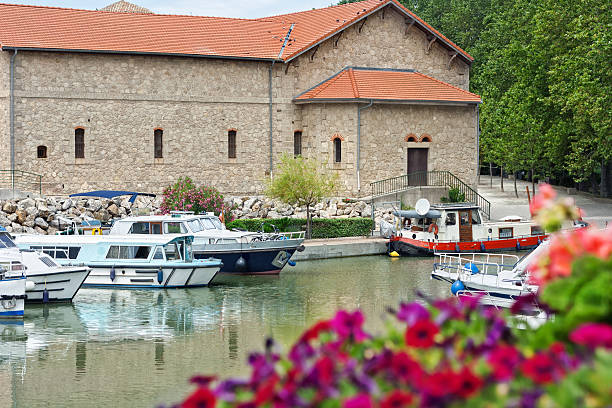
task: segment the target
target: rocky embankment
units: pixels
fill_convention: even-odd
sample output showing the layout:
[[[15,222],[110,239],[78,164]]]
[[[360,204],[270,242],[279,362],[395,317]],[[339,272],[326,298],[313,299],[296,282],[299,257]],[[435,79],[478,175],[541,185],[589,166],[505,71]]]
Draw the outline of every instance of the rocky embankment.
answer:
[[[21,233],[53,234],[68,227],[70,222],[82,223],[81,221],[94,218],[106,222],[131,215],[158,213],[161,202],[161,196],[152,200],[146,197],[138,197],[133,204],[126,198],[107,199],[52,197],[38,197],[19,200],[8,200],[0,201],[0,225],[10,232]],[[285,217],[298,218],[306,218],[306,207],[295,207],[264,197],[230,197],[225,200],[226,207],[232,206],[235,218],[264,218],[273,219]],[[334,218],[372,217],[372,205],[363,201],[347,202],[337,198],[331,198],[315,205],[312,211],[313,217]],[[391,210],[376,209],[375,216],[377,228],[381,219],[392,220]]]

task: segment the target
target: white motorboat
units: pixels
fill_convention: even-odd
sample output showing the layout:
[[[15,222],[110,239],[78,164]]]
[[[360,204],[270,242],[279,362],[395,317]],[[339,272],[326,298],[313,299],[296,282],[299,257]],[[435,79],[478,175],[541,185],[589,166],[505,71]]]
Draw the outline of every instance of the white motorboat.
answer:
[[[205,286],[209,285],[223,264],[219,259],[193,259],[192,244],[194,236],[188,235],[171,236],[153,235],[125,235],[121,236],[99,235],[21,235],[16,237],[16,243],[21,248],[52,256],[54,260],[63,265],[84,265],[93,269],[83,284],[87,287],[156,288],[177,288]]]
[[[9,234],[5,231],[0,231],[0,267],[6,270],[5,276],[9,277],[26,275],[26,288],[27,302],[71,302],[89,274],[90,270],[87,266],[76,266],[64,267],[59,265],[52,258],[45,254],[40,254],[33,251],[21,250],[17,247]]]
[[[0,270],[0,319],[16,319],[23,318],[24,314],[24,307],[26,295],[26,279],[25,275],[6,276],[6,270]]]
[[[451,283],[451,291],[455,294],[461,291],[480,291],[491,297],[501,299],[505,298],[512,302],[517,297],[537,292],[538,286],[529,283],[528,265],[548,246],[548,241],[544,241],[540,246],[519,260],[517,255],[480,253],[464,254],[437,254],[438,259],[434,266],[432,273],[432,278]]]

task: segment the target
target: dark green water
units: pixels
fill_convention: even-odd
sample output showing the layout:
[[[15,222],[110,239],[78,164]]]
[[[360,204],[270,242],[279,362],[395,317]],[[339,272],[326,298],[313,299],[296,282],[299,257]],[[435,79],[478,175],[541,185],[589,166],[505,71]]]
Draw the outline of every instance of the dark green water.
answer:
[[[306,327],[318,320],[331,317],[336,310],[361,308],[367,316],[367,329],[376,332],[382,329],[386,306],[397,305],[400,300],[414,299],[415,288],[436,297],[449,295],[449,286],[429,278],[434,258],[410,258],[392,259],[384,256],[301,262],[297,266],[285,268],[279,277],[241,277],[210,288],[165,291],[82,289],[72,305],[28,306],[23,324],[0,324],[0,407],[76,406],[149,407],[162,403],[179,402],[191,389],[187,379],[194,373],[214,373],[224,376],[247,373],[245,361],[249,351],[260,350],[266,337],[273,336],[286,349]]]

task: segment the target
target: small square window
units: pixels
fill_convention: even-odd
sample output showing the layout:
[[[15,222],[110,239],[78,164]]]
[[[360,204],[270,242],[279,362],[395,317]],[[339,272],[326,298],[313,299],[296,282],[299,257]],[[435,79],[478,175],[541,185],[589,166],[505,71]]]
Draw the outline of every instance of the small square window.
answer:
[[[513,236],[513,228],[511,227],[506,227],[504,228],[499,228],[499,238],[512,238]]]

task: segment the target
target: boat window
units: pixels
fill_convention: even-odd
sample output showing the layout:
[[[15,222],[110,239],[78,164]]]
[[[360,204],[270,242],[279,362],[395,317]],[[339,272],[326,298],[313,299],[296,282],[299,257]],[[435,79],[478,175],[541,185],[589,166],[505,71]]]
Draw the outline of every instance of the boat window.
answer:
[[[150,226],[148,222],[136,222],[132,224],[132,225],[129,233],[134,234],[150,234]]]
[[[14,271],[26,270],[27,269],[24,265],[17,261],[11,263],[11,270]]]
[[[111,246],[107,254],[106,259],[147,259],[149,255],[151,250],[151,246]]]
[[[225,229],[225,228],[223,224],[217,217],[213,217],[215,218],[210,218],[210,220],[214,225],[216,228],[217,229],[221,230]]]
[[[79,247],[70,247],[69,250],[69,259],[75,259],[77,258],[81,248]]]
[[[460,225],[464,226],[471,225],[470,218],[470,212],[466,211],[464,212],[460,212]]]
[[[456,214],[454,213],[447,213],[446,218],[446,225],[456,225]]]
[[[531,226],[531,235],[543,235],[544,233],[543,229],[539,226]]]
[[[168,234],[177,233],[186,233],[186,229],[182,222],[168,222],[164,223],[164,233]]]
[[[504,228],[499,228],[499,238],[512,238],[513,236],[513,228],[511,227],[506,227]]]
[[[473,209],[472,212],[472,224],[481,224],[481,219],[479,213],[477,209]]]
[[[172,244],[167,244],[165,247],[166,258],[168,261],[181,260],[182,260],[181,253],[181,248],[175,243],[170,243]]]
[[[199,232],[203,230],[203,228],[200,222],[196,219],[194,220],[188,221],[189,226],[192,232],[194,233]]]
[[[109,259],[109,258],[113,259],[117,259],[119,256],[119,246],[113,246],[110,246],[106,258]]]
[[[205,229],[209,230],[212,229],[217,229],[211,219],[207,218],[204,218],[200,219]]]
[[[151,223],[151,234],[162,234],[162,232],[161,223]]]
[[[55,258],[55,250],[53,249],[49,249],[48,247],[44,247],[42,251],[44,253],[48,255],[53,258]]]
[[[68,247],[57,247],[56,250],[55,258],[58,259],[68,259]]]
[[[158,260],[163,260],[164,256],[163,255],[163,249],[160,247],[159,246],[156,250],[156,251],[154,254],[153,259]]]
[[[9,248],[14,247],[16,246],[10,237],[6,233],[2,233],[1,235],[0,233],[0,248]]]
[[[141,246],[137,247],[130,247],[132,248],[136,248],[136,252],[134,258],[137,259],[148,259],[151,250],[151,246]]]

